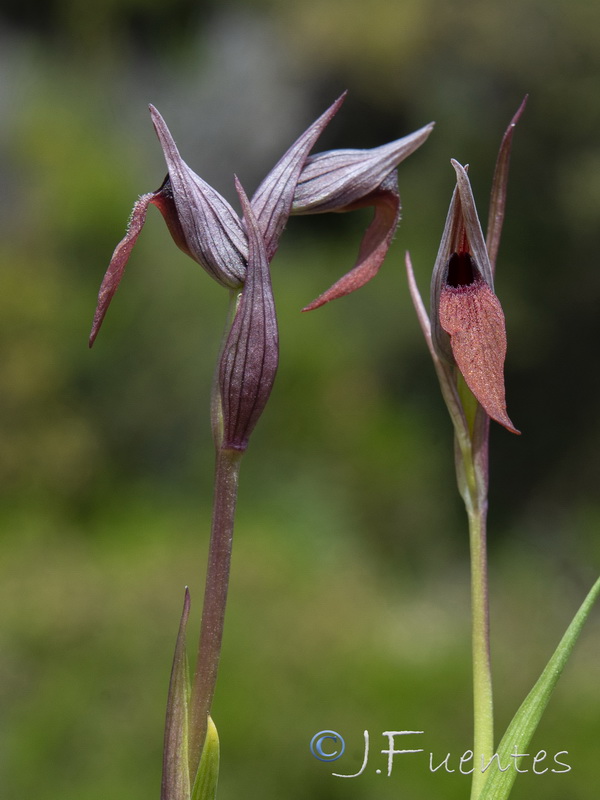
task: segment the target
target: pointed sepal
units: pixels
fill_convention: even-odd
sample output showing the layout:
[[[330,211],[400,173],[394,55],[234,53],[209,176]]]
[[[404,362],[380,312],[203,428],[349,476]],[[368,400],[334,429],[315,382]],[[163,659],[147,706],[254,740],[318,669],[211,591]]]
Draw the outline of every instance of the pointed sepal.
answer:
[[[245,278],[247,251],[247,243],[241,223],[235,211],[223,197],[200,177],[183,161],[173,138],[161,115],[154,107],[150,106],[151,117],[167,164],[174,203],[176,208],[179,223],[185,242],[185,251],[190,255],[218,282],[230,289],[242,286]]]
[[[308,154],[325,128],[339,109],[345,98],[345,92],[297,139],[262,182],[252,198],[251,204],[264,240],[268,260],[271,261],[276,252],[280,236],[286,224],[291,211],[298,181]]]
[[[441,390],[453,423],[457,439],[463,449],[467,449],[470,439],[468,426],[462,402],[459,395],[453,370],[446,360],[439,357],[433,341],[430,318],[418,288],[410,255],[407,251],[405,255],[405,261],[409,290],[418,321],[425,339],[428,348],[440,383]]]
[[[486,243],[493,274],[495,269],[501,234],[504,221],[510,160],[514,130],[525,109],[528,98],[527,94],[505,131],[500,147],[493,176],[486,236]]]
[[[334,150],[316,154],[308,157],[302,171],[296,188],[292,210],[292,214],[306,214],[323,213],[331,211],[341,212],[365,205],[364,199],[377,190],[389,174],[404,160],[423,144],[433,129],[435,123],[431,123],[400,139],[372,149],[346,149]]]

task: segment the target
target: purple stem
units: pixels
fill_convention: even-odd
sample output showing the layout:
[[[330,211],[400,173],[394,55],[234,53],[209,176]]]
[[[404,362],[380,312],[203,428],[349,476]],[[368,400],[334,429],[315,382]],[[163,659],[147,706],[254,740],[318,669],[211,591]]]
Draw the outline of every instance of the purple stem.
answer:
[[[215,689],[222,642],[225,612],[229,580],[234,521],[237,496],[239,469],[242,453],[238,451],[217,449],[216,458],[213,514],[197,662],[193,681],[190,705],[189,752],[190,774],[193,782],[199,763],[206,734],[207,724]]]

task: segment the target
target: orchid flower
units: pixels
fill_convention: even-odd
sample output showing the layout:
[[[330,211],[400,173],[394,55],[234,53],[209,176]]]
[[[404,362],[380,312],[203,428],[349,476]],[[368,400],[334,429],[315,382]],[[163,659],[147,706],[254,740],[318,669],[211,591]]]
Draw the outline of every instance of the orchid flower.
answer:
[[[168,174],[158,190],[141,196],[134,205],[126,235],[116,248],[100,288],[90,339],[92,346],[123,275],[127,262],[144,224],[149,205],[155,205],[161,212],[177,246],[199,264],[220,284],[230,289],[240,289],[245,282],[248,256],[248,239],[241,220],[227,201],[188,166],[182,159],[171,134],[159,112],[150,105],[152,120],[167,163]],[[343,102],[343,95],[305,131],[282,157],[262,183],[253,198],[253,211],[263,238],[269,263],[276,251],[278,241],[291,210],[296,184],[309,151]]]
[[[504,364],[507,346],[504,314],[500,302],[495,294],[492,267],[479,221],[467,172],[458,162],[451,160],[457,176],[457,185],[453,196],[432,277],[431,288],[431,327],[434,346],[438,355],[449,365],[456,365],[472,393],[490,417],[514,433],[518,433],[507,414],[504,381]]]
[[[303,310],[309,310],[360,288],[377,273],[386,254],[400,218],[400,200],[397,183],[396,167],[425,141],[433,128],[433,123],[394,142],[369,150],[336,150],[307,157],[315,142],[344,101],[345,93],[299,137],[262,182],[252,198],[252,210],[264,241],[269,264],[275,254],[281,234],[290,215],[348,211],[368,206],[374,206],[374,217],[363,238],[357,261],[354,268]],[[153,205],[159,209],[177,246],[199,264],[220,284],[230,289],[242,288],[245,280],[248,254],[248,243],[244,225],[231,205],[184,162],[168,128],[159,112],[150,105],[151,117],[167,163],[168,174],[158,190],[142,195],[134,205],[126,235],[116,248],[100,289],[90,340],[92,346],[123,275],[129,257],[145,222],[148,206]]]
[[[436,369],[444,397],[452,418],[458,439],[466,446],[473,435],[473,409],[467,409],[460,394],[458,376],[462,378],[487,418],[493,419],[513,433],[519,433],[508,416],[506,409],[504,377],[504,364],[506,352],[506,335],[504,313],[494,290],[494,273],[504,218],[511,147],[514,129],[525,108],[526,97],[508,126],[501,143],[493,178],[487,234],[484,238],[466,168],[452,160],[457,179],[432,275],[430,315],[426,312],[417,288],[410,257],[406,259],[411,296]]]

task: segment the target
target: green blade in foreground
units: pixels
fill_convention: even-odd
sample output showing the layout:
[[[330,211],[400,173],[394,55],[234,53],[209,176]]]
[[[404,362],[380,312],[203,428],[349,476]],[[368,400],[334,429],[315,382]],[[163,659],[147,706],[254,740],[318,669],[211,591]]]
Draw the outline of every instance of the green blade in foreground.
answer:
[[[219,771],[219,740],[217,730],[210,716],[208,716],[207,733],[197,774],[194,783],[191,800],[215,800],[216,795]]]
[[[600,578],[594,585],[577,613],[539,679],[524,701],[511,722],[497,750],[500,765],[512,765],[505,771],[501,773],[496,760],[489,766],[489,775],[477,800],[505,800],[509,797],[513,784],[518,773],[511,763],[511,755],[517,746],[517,752],[524,752],[528,746],[549,700],[551,694],[568,659],[594,603],[600,593]]]
[[[163,755],[163,770],[161,790],[161,800],[190,800],[190,780],[188,764],[188,705],[189,685],[188,668],[186,652],[186,629],[190,611],[190,595],[186,586],[184,604],[177,639],[172,669],[168,696]]]

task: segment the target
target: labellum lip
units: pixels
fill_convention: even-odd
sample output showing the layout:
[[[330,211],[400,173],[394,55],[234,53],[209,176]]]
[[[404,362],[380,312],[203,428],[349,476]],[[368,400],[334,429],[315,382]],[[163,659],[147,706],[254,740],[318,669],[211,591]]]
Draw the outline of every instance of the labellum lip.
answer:
[[[442,327],[450,337],[451,348],[457,366],[470,389],[489,416],[513,433],[519,433],[508,416],[506,409],[504,378],[504,364],[506,349],[505,319],[499,300],[474,267],[471,273],[473,279],[469,282],[453,285],[447,282],[441,290],[439,308],[439,319]],[[465,276],[470,256],[462,253],[451,256],[461,273],[461,277]]]
[[[111,302],[117,290],[124,273],[130,254],[145,223],[148,206],[152,204],[159,209],[175,242],[180,249],[192,258],[194,258],[188,247],[173,197],[173,190],[168,174],[158,191],[141,196],[135,204],[132,211],[125,236],[115,249],[99,291],[97,305],[88,344],[92,347],[101,327]]]
[[[374,210],[374,216],[363,237],[354,267],[328,289],[302,310],[311,311],[334,299],[350,294],[363,286],[376,275],[387,253],[400,218],[401,207],[397,184],[397,178],[395,170],[382,184],[379,188],[361,201],[354,204],[353,208],[372,205]]]
[[[145,221],[148,205],[153,202],[156,194],[149,193],[140,197],[135,204],[131,214],[126,234],[115,249],[108,268],[105,274],[100,288],[89,341],[89,348],[93,346],[110,304],[122,278],[128,259],[140,233]]]

